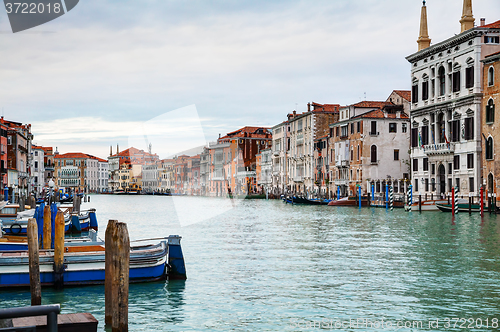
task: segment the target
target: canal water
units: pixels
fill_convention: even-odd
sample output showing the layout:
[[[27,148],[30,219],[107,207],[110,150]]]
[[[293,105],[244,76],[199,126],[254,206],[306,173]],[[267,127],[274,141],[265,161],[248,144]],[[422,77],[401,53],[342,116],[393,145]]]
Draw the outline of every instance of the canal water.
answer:
[[[292,331],[327,330],[350,331],[423,330],[446,331],[497,331],[500,315],[500,218],[486,214],[482,221],[479,215],[458,214],[454,221],[450,214],[438,212],[408,213],[402,210],[388,211],[384,209],[317,206],[291,206],[276,200],[247,200],[234,202],[215,198],[191,197],[93,195],[85,207],[96,207],[100,225],[99,235],[103,238],[107,220],[112,219],[127,222],[131,240],[180,234],[188,276],[188,281],[171,281],[130,285],[129,331]],[[61,303],[63,313],[90,312],[99,320],[99,331],[104,331],[104,286],[91,286],[58,291],[42,289],[43,304]],[[30,305],[29,290],[1,290],[0,307]]]

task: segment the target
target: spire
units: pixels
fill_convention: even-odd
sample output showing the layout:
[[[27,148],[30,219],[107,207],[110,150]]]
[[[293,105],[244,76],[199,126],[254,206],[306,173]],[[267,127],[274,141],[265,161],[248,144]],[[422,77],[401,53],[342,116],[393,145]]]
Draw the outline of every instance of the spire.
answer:
[[[112,145],[110,145],[110,156],[112,156]]]
[[[118,156],[119,152],[119,146],[117,143],[116,153]]]
[[[472,0],[464,0],[463,5],[463,11],[462,16],[460,21],[461,25],[461,32],[463,32],[473,28],[475,20],[473,16],[472,9]]]
[[[420,33],[419,37],[417,41],[418,45],[418,51],[429,47],[430,45],[431,40],[429,37],[428,33],[427,18],[426,1],[424,0],[423,3],[421,11]]]

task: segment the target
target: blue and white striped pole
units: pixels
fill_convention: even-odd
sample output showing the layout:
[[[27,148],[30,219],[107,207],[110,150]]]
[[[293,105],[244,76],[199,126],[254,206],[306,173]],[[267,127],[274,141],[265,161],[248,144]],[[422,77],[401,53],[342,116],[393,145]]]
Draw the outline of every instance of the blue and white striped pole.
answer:
[[[412,187],[411,183],[408,187],[408,211],[411,212],[412,208]]]

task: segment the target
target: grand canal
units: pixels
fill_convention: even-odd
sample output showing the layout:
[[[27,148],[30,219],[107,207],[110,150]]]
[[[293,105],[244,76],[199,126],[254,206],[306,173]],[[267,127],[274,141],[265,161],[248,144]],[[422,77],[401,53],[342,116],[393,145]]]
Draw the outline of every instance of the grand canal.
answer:
[[[96,207],[100,226],[99,235],[103,238],[107,220],[112,219],[127,222],[131,240],[180,234],[189,280],[130,285],[129,331],[293,331],[327,329],[347,331],[371,331],[396,330],[399,323],[400,330],[479,331],[497,330],[500,313],[500,217],[459,214],[453,221],[450,214],[438,212],[408,213],[398,209],[392,212],[383,209],[285,205],[281,201],[251,200],[239,201],[234,206],[227,200],[197,197],[121,196],[99,195],[84,207]],[[57,291],[43,288],[43,304],[61,303],[63,312],[92,312],[100,322],[99,330],[104,331],[104,289],[101,285]],[[1,307],[30,305],[29,290],[1,290],[0,296]]]

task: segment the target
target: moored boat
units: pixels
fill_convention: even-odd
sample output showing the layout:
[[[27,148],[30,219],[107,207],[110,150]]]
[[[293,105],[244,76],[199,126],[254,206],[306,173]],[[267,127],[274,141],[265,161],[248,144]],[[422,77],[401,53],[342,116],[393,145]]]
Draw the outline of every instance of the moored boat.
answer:
[[[443,212],[452,212],[453,208],[452,204],[446,204],[436,204],[437,208]],[[458,212],[469,212],[469,204],[460,204],[459,202],[458,207]],[[480,212],[481,210],[481,205],[479,204],[471,204],[470,207],[471,212]],[[487,211],[487,206],[483,204],[483,211]]]
[[[350,196],[348,197],[344,197],[337,200],[333,200],[328,203],[329,206],[359,206],[359,197],[354,196]],[[368,206],[369,203],[368,198],[369,197],[363,196],[361,198],[361,205],[364,206]]]
[[[181,237],[173,235],[156,244],[133,246],[130,250],[130,263],[129,282],[144,282],[168,279],[186,279],[186,274],[180,242]],[[78,242],[70,244],[65,244],[65,252],[64,256],[65,268],[63,280],[65,285],[71,285],[76,286],[80,285],[103,284],[105,275],[105,247],[103,242],[91,242],[83,244]],[[8,251],[0,252],[0,287],[30,287],[28,251],[22,251]],[[40,250],[39,255],[40,279],[42,286],[54,285],[54,250]]]
[[[437,200],[422,200],[421,204],[417,201],[412,203],[412,210],[417,211],[419,210],[424,211],[439,211],[437,204],[448,204],[448,200],[446,199],[441,199]],[[462,204],[466,204],[466,200],[460,198],[459,203]]]

